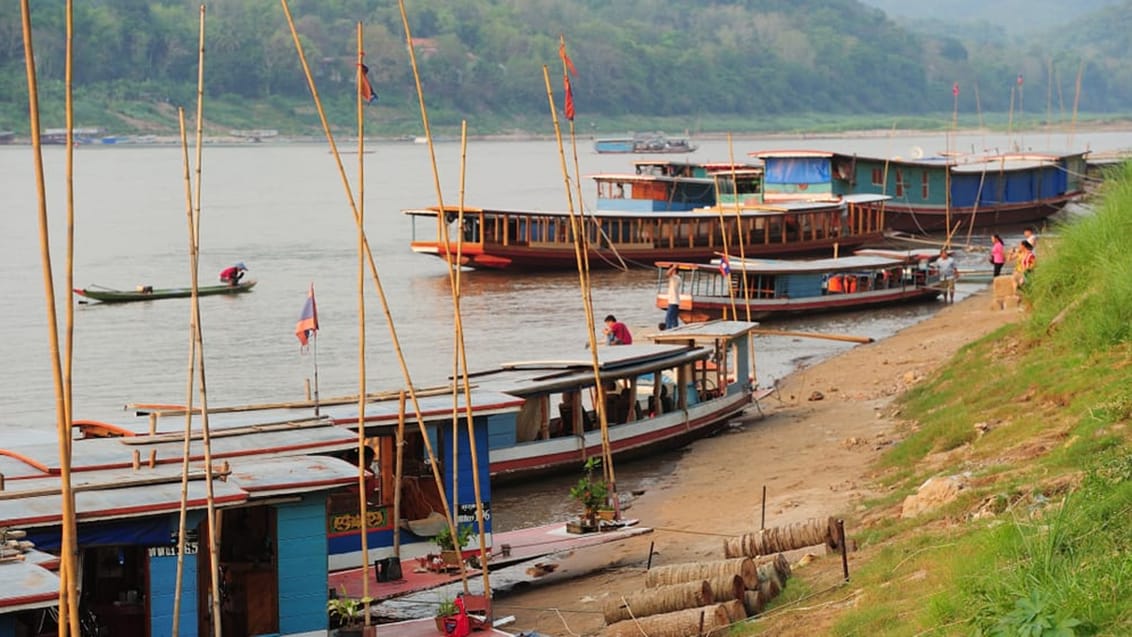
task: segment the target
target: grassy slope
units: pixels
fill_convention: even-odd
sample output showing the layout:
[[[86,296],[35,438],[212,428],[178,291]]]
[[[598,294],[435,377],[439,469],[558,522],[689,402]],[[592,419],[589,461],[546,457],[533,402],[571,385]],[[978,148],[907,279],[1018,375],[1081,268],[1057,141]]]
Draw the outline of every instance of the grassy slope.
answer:
[[[1132,168],[1130,164],[1108,182],[1097,214],[1058,230],[1056,248],[1047,239],[1026,296],[1033,309],[1028,319],[969,346],[934,377],[902,398],[903,415],[908,418],[907,438],[889,453],[879,470],[891,495],[850,517],[853,528],[862,529],[860,565],[848,586],[825,587],[836,580],[841,565],[822,559],[813,570],[803,570],[764,619],[735,634],[777,634],[787,626],[812,625],[816,635],[1132,635],[1132,500],[1132,445],[1128,425],[1132,415],[1132,230]],[[900,502],[930,476],[965,474],[970,482],[957,501],[912,520],[900,520]],[[974,425],[978,422],[990,426],[984,435]]]

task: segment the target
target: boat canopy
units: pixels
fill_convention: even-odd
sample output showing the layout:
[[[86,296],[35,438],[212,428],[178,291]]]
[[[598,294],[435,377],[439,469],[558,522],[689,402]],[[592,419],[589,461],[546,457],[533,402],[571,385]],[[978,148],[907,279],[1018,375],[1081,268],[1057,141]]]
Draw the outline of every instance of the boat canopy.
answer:
[[[648,334],[648,338],[659,343],[683,343],[691,340],[697,343],[712,342],[722,339],[728,340],[740,337],[749,333],[758,327],[758,322],[726,320],[717,320],[697,323],[688,323],[662,331]]]
[[[0,563],[0,614],[4,614],[55,606],[58,604],[60,581],[57,574],[39,565],[23,560],[9,560]]]

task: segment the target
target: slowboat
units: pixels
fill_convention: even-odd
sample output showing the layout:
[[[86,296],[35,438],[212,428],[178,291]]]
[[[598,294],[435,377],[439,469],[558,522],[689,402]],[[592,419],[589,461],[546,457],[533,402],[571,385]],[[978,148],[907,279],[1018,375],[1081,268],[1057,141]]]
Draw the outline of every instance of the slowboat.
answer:
[[[690,210],[722,204],[755,205],[761,203],[760,193],[762,167],[751,164],[676,162],[667,160],[638,160],[633,163],[633,173],[600,173],[592,177],[596,185],[596,210],[651,212]]]
[[[765,173],[763,193],[764,202],[805,200],[866,193],[888,195],[891,200],[871,205],[884,207],[886,224],[893,230],[920,233],[1015,226],[1044,220],[1083,194],[1087,169],[1085,153],[1046,154],[1038,153],[976,154],[950,154],[945,156],[893,159],[808,150],[780,150],[749,153],[764,162]]]
[[[783,257],[832,254],[838,249],[849,250],[883,241],[884,213],[878,204],[888,198],[880,195],[849,195],[834,201],[790,201],[777,204],[741,205],[721,205],[684,211],[599,210],[581,214],[591,267],[612,267],[629,260],[648,263],[662,260],[707,261],[724,249],[724,235],[734,247],[742,240],[747,257]],[[402,211],[413,219],[413,236],[410,247],[415,253],[432,255],[468,267],[483,269],[556,270],[577,268],[570,212],[552,211],[464,208],[463,227],[457,227],[459,208],[446,206],[443,212],[434,207]],[[456,240],[463,239],[458,256]]]
[[[74,288],[74,293],[80,296],[105,303],[119,303],[145,301],[174,298],[184,298],[192,296],[192,287],[166,288],[156,288],[146,285],[139,286],[134,290],[120,290],[92,285],[86,288]],[[204,296],[230,294],[239,294],[249,292],[258,282],[254,280],[247,280],[235,285],[226,284],[197,287],[197,296]]]
[[[670,138],[661,133],[654,134],[639,134],[631,136],[621,137],[599,138],[594,141],[594,151],[601,154],[616,153],[624,154],[631,153],[645,154],[664,153],[692,153],[698,148],[686,138]]]
[[[647,453],[659,447],[673,447],[717,431],[752,402],[750,333],[758,324],[741,321],[718,321],[683,326],[648,336],[652,343],[599,347],[600,382],[605,386],[609,442],[615,457],[624,458]],[[522,398],[519,412],[488,423],[491,476],[496,482],[511,481],[527,476],[578,469],[589,457],[602,455],[602,434],[595,408],[597,394],[590,355],[584,350],[567,356],[506,364],[468,376],[478,386]]]
[[[687,322],[696,322],[732,315],[760,320],[796,314],[859,309],[899,303],[934,299],[940,295],[938,271],[930,266],[930,259],[917,254],[882,256],[861,251],[856,254],[838,258],[809,260],[729,259],[725,267],[719,259],[711,263],[658,262],[656,305],[663,310],[668,306],[666,269],[674,264],[682,274],[683,284],[680,299],[680,318]]]

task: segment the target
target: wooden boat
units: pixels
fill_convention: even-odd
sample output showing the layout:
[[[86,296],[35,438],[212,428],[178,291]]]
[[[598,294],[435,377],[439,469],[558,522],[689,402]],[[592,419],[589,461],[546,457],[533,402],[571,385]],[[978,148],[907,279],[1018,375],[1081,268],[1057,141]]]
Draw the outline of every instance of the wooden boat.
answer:
[[[930,268],[930,259],[913,253],[901,257],[859,253],[839,258],[810,260],[738,259],[729,260],[729,267],[723,267],[718,259],[709,264],[658,262],[656,305],[663,310],[668,307],[666,269],[673,264],[679,268],[684,280],[680,303],[680,318],[689,323],[733,315],[745,318],[749,309],[751,319],[763,319],[794,314],[859,309],[896,303],[934,299],[940,295],[938,271]]]
[[[891,159],[842,154],[822,151],[757,151],[750,154],[763,160],[765,170],[763,196],[765,202],[806,200],[816,197],[836,197],[850,194],[873,193],[890,195],[891,199],[875,206],[883,207],[886,224],[893,230],[919,233],[1013,226],[1040,221],[1057,212],[1069,202],[1083,194],[1086,166],[1085,153],[1053,154],[1020,153],[993,155],[954,155],[913,159]]]
[[[688,210],[724,204],[757,205],[761,202],[760,193],[762,166],[747,164],[678,162],[665,160],[640,160],[633,162],[634,171],[630,173],[605,173],[592,176],[597,186],[596,206],[597,210],[649,212]]]
[[[193,294],[190,287],[171,288],[152,288],[152,286],[140,286],[135,290],[120,290],[93,286],[86,288],[75,288],[74,293],[87,298],[105,303],[118,303],[189,297]],[[256,285],[257,281],[253,280],[247,280],[235,285],[224,284],[198,287],[198,296],[204,296],[226,294],[238,294],[248,292]]]
[[[594,148],[596,153],[692,153],[698,148],[685,138],[670,138],[661,133],[653,134],[639,134],[631,136],[621,137],[599,138],[594,141]]]
[[[590,268],[615,267],[629,260],[650,263],[662,260],[707,261],[723,250],[724,231],[733,247],[743,240],[745,255],[753,257],[778,257],[831,254],[836,250],[849,250],[883,240],[884,217],[880,202],[887,198],[882,195],[849,195],[834,201],[792,201],[754,206],[723,205],[686,211],[617,211],[599,210],[582,214],[589,251]],[[463,236],[459,264],[471,268],[541,270],[576,268],[571,216],[567,211],[549,211],[464,208],[463,228],[456,228],[457,207],[403,210],[413,219],[412,251],[457,262],[457,236]],[[418,234],[430,233],[431,238],[421,239]],[[424,221],[425,231],[417,227],[417,222]]]
[[[752,390],[749,334],[758,324],[738,321],[718,321],[685,326],[649,335],[651,343],[599,348],[600,378],[607,388],[606,407],[610,443],[615,457],[623,458],[646,453],[658,447],[678,445],[716,431],[752,401]],[[497,483],[545,473],[578,470],[587,458],[602,454],[601,432],[595,410],[596,390],[590,354],[584,351],[568,356],[507,364],[469,376],[478,386],[510,394],[524,400],[520,410],[509,419],[498,419],[488,424],[491,473]]]

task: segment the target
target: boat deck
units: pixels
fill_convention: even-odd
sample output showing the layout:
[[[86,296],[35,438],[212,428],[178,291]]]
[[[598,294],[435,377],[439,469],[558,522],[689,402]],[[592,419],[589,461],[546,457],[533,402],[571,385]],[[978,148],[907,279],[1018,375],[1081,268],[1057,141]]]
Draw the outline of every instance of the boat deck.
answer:
[[[435,637],[439,634],[433,618],[422,618],[393,623],[376,624],[378,635],[395,635],[399,637]],[[475,631],[473,634],[477,636],[488,636],[515,637],[513,633],[505,632],[492,628]]]
[[[555,553],[615,542],[651,532],[651,528],[636,526],[636,520],[629,520],[620,528],[598,533],[576,534],[567,533],[563,522],[541,526],[493,534],[494,545],[489,560],[492,570],[541,558]],[[369,596],[378,601],[388,600],[440,587],[460,581],[460,572],[436,573],[422,570],[417,559],[402,560],[402,579],[390,582],[376,582],[377,571],[373,568],[368,569]],[[363,596],[362,568],[330,572],[329,586],[343,596],[357,599]],[[482,571],[468,568],[468,578],[478,578]],[[501,554],[504,545],[510,546],[508,557]]]

